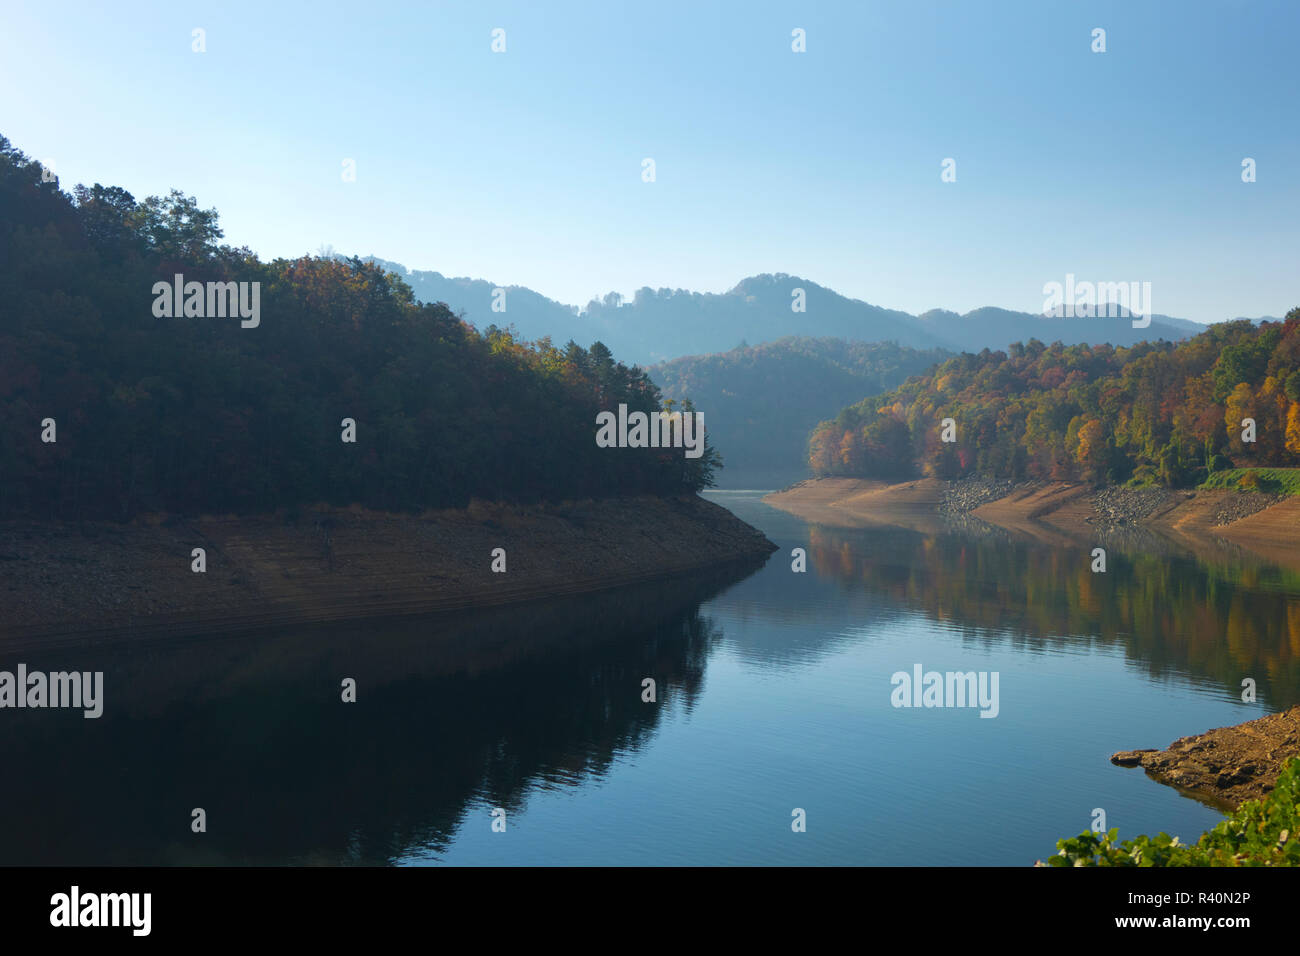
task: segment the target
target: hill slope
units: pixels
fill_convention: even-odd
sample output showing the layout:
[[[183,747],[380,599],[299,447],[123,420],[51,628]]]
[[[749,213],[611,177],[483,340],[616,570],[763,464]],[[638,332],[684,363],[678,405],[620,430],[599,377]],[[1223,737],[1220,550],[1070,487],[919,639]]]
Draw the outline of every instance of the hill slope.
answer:
[[[661,407],[657,389],[641,371],[622,365],[604,347],[553,349],[475,330],[438,305],[417,305],[405,283],[371,264],[325,257],[261,262],[251,251],[222,245],[217,216],[180,192],[141,201],[117,187],[78,187],[74,198],[43,178],[41,168],[0,137],[0,503],[0,516],[124,520],[140,513],[263,512],[329,502],[390,510],[459,507],[474,497],[533,501],[627,494],[677,495],[709,484],[710,453],[690,460],[675,449],[597,447],[596,414],[623,403],[646,412]],[[225,284],[238,293],[239,315],[214,291]]]
[[[666,398],[689,398],[704,415],[711,436],[723,452],[726,468],[719,479],[721,488],[780,487],[808,476],[803,461],[808,432],[821,420],[865,392],[888,390],[950,356],[941,350],[917,350],[888,343],[871,344],[827,338],[788,337],[769,343],[707,355],[684,357],[650,367],[647,372]]]
[[[1291,310],[1283,323],[1232,322],[1216,325],[1184,343],[1145,343],[1130,348],[1030,343],[1003,351],[960,355],[896,389],[859,402],[816,428],[809,446],[810,465],[816,474],[903,479],[920,474],[947,479],[974,473],[990,477],[1188,485],[1229,467],[1300,467],[1300,309]],[[950,417],[955,424],[955,442],[941,440],[940,423]],[[1242,422],[1253,421],[1253,441]]]

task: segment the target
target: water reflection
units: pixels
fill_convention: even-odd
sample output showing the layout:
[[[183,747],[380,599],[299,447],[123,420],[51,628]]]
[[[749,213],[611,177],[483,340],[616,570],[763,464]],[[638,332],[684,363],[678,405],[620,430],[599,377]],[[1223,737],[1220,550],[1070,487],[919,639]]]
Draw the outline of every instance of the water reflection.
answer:
[[[1031,863],[1060,836],[1086,827],[1090,808],[1105,805],[1126,834],[1163,829],[1195,836],[1218,816],[1106,761],[1108,753],[1242,720],[1300,699],[1300,582],[1294,573],[1227,554],[1204,557],[1109,541],[1108,572],[1092,574],[1087,546],[1057,546],[1008,534],[821,527],[736,495],[719,499],[782,547],[768,561],[598,594],[462,615],[83,652],[4,654],[0,668],[105,670],[105,716],[85,721],[78,711],[0,711],[0,863],[382,863],[396,861],[638,863]],[[952,713],[895,711],[889,704],[889,674],[916,661],[1003,673],[1005,706],[996,721]],[[816,809],[817,827],[790,841],[789,812],[794,805]],[[506,842],[486,836],[494,805],[521,823]],[[1239,703],[1241,678],[1257,680],[1263,705]],[[807,548],[808,574],[792,574],[790,549]],[[206,809],[208,833],[190,833],[190,810]],[[641,680],[657,680],[659,704],[641,703]],[[358,703],[340,703],[340,681],[357,680]]]
[[[420,847],[436,851],[447,844],[474,799],[485,798],[511,812],[530,788],[572,782],[604,773],[618,753],[643,746],[666,710],[641,702],[641,678],[655,677],[661,702],[693,708],[718,629],[700,610],[700,603],[754,570],[749,564],[596,594],[443,619],[314,628],[297,633],[207,640],[189,645],[4,657],[0,668],[105,670],[105,715],[88,721],[79,712],[6,710],[0,757],[8,785],[0,789],[0,864],[282,863],[378,863]],[[191,809],[204,808],[209,830],[201,836],[190,833]],[[357,703],[339,701],[344,677],[357,680]]]
[[[1262,699],[1278,710],[1300,702],[1300,573],[1250,559],[1208,560],[1174,552],[1156,553],[1109,548],[1106,573],[1093,573],[1089,547],[1057,548],[1009,535],[921,534],[901,529],[854,530],[811,526],[806,530],[810,571],[842,588],[838,605],[852,609],[855,601],[874,615],[919,611],[962,632],[964,640],[1015,641],[1031,651],[1061,644],[1119,646],[1154,677],[1183,674],[1214,679],[1232,696],[1240,695],[1242,678],[1254,678]]]

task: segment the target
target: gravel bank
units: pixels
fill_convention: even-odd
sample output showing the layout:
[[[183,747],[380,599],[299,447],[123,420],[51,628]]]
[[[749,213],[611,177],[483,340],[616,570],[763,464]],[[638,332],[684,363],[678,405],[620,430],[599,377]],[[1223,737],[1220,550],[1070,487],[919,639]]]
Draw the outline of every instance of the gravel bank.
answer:
[[[1168,512],[1179,505],[1196,497],[1196,493],[1185,489],[1149,488],[1129,488],[1116,486],[1099,489],[1089,496],[1092,514],[1086,521],[1098,531],[1110,531],[1142,524]],[[1029,492],[1047,487],[1050,483],[1039,481],[1014,482],[1010,480],[975,477],[949,482],[938,511],[950,517],[968,514],[984,504],[1002,499],[1014,493]],[[1214,526],[1221,527],[1264,510],[1286,499],[1288,495],[1257,492],[1235,492],[1222,498],[1216,505],[1212,522]]]
[[[966,515],[981,505],[1004,497],[1026,484],[1003,479],[979,478],[968,478],[960,480],[948,482],[939,509],[940,513],[953,517]]]

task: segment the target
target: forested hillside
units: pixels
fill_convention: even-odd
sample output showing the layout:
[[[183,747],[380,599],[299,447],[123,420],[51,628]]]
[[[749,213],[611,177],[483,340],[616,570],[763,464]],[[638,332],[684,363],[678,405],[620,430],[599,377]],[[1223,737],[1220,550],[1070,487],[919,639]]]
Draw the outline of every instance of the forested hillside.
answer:
[[[1283,321],[1259,324],[1239,321],[1216,325],[1184,343],[1144,343],[1128,348],[1030,342],[1002,351],[960,355],[896,389],[855,404],[816,428],[809,443],[809,464],[815,474],[891,478],[925,475],[948,478],[971,474],[1005,477],[1190,485],[1231,467],[1300,467],[1300,309],[1292,309]],[[941,442],[940,422],[955,419],[955,442]],[[1255,442],[1243,440],[1245,418],[1255,421]]]
[[[725,450],[727,469],[720,483],[725,487],[779,487],[808,476],[803,461],[809,431],[826,416],[864,394],[892,388],[950,356],[945,350],[918,350],[889,343],[865,343],[826,338],[787,337],[768,343],[707,355],[685,357],[651,367],[648,372],[667,397],[691,400],[705,415],[713,439]]]
[[[0,516],[124,519],[141,512],[250,512],[325,502],[395,509],[460,506],[473,497],[521,500],[641,493],[672,494],[708,486],[716,457],[686,458],[681,449],[597,448],[595,416],[622,403],[646,411],[660,408],[660,393],[642,371],[618,363],[604,346],[528,344],[490,327],[480,332],[437,305],[419,305],[406,284],[374,265],[331,258],[261,261],[249,250],[222,245],[217,215],[179,192],[138,201],[123,189],[98,185],[68,194],[0,136]],[[255,325],[233,317],[158,317],[155,283],[171,283],[177,273],[188,281],[260,283],[260,315]],[[355,443],[343,442],[344,418],[355,420]]]

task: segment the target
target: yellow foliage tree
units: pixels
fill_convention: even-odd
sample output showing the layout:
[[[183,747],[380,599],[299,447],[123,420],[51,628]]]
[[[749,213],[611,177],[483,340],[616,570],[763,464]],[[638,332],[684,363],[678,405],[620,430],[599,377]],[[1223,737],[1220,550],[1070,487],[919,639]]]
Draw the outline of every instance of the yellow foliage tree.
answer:
[[[1244,444],[1238,440],[1243,428],[1241,422],[1247,418],[1254,418],[1255,396],[1250,385],[1244,382],[1237,384],[1228,397],[1224,419],[1232,446],[1241,449],[1242,453],[1253,457],[1255,450],[1253,446]]]
[[[1086,465],[1090,464],[1103,445],[1103,439],[1104,431],[1101,422],[1095,419],[1088,419],[1078,432],[1078,447],[1076,453],[1076,457],[1079,463]]]
[[[1288,410],[1285,434],[1285,445],[1287,450],[1300,455],[1300,403],[1291,403]]]

